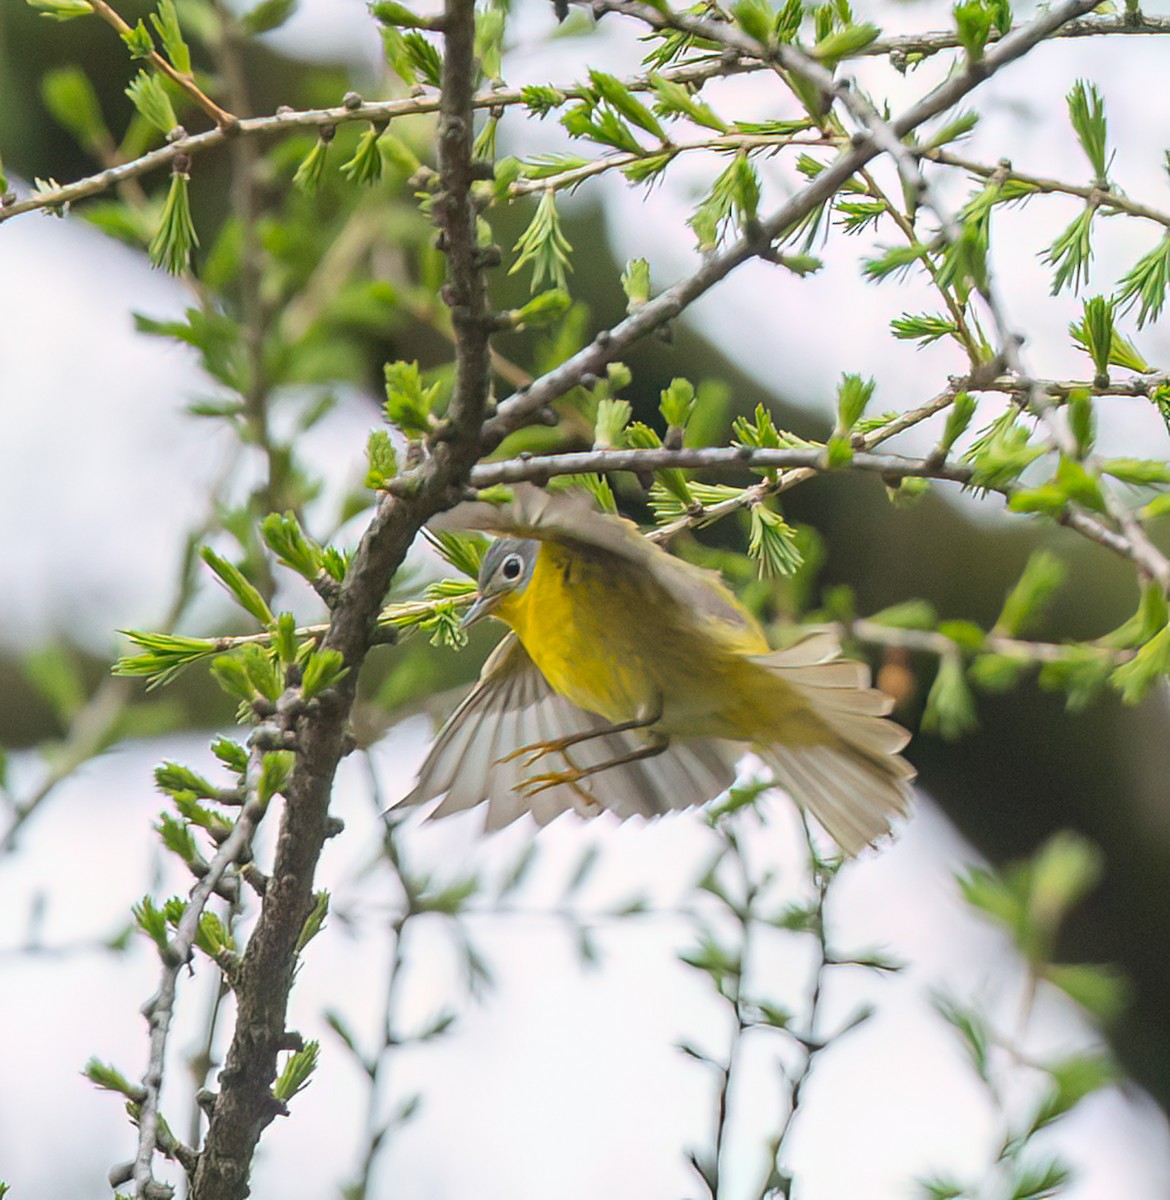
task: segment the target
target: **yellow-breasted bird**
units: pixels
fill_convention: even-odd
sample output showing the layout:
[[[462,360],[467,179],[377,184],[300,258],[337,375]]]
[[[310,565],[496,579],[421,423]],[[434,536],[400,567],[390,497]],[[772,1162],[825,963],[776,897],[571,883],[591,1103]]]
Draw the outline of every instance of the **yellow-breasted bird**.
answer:
[[[447,513],[443,526],[497,533],[482,562],[476,600],[464,619],[465,626],[491,614],[512,629],[489,657],[473,690],[442,728],[404,804],[419,804],[446,793],[433,816],[447,815],[487,801],[486,828],[497,829],[529,810],[541,825],[565,811],[650,816],[706,802],[734,783],[738,761],[748,749],[760,756],[786,791],[851,855],[890,831],[892,818],[907,814],[913,769],[900,754],[910,735],[886,717],[893,701],[870,685],[866,666],[841,657],[835,637],[818,631],[779,651],[771,650],[760,627],[715,574],[677,559],[639,534],[632,522],[596,511],[582,493],[554,493],[519,484],[509,505],[468,502]]]

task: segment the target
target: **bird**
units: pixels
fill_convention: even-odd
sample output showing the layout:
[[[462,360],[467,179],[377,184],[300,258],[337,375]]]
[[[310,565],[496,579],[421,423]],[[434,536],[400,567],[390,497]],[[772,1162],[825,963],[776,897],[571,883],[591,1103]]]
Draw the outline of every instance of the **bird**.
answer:
[[[476,684],[437,734],[404,807],[444,797],[430,815],[437,818],[486,803],[485,828],[496,831],[528,812],[542,825],[567,812],[650,817],[706,803],[730,788],[746,753],[755,752],[784,791],[851,857],[883,838],[909,809],[914,769],[900,753],[911,735],[888,718],[894,701],[871,685],[868,667],[844,656],[832,631],[814,630],[773,651],[761,627],[716,573],[683,561],[641,534],[633,521],[597,509],[585,492],[517,484],[509,503],[467,500],[445,513],[440,527],[495,533],[481,562],[475,600],[461,622],[465,629],[490,615],[510,628],[486,661]]]

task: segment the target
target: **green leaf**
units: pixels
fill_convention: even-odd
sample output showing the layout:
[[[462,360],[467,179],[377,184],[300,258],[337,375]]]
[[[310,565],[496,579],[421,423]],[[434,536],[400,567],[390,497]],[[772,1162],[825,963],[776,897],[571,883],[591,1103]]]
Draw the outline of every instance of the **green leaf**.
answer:
[[[933,998],[934,1008],[958,1033],[974,1069],[980,1078],[986,1081],[990,1078],[990,1060],[991,1032],[984,1017],[977,1010],[970,1008],[947,996],[939,994]]]
[[[1101,645],[1112,648],[1137,648],[1153,637],[1165,627],[1170,619],[1170,612],[1165,595],[1160,586],[1152,581],[1143,586],[1137,612],[1118,628],[1098,639]]]
[[[292,751],[278,750],[265,752],[262,758],[260,775],[256,787],[258,802],[265,807],[275,794],[281,794],[290,782],[295,762],[295,755]]]
[[[767,0],[736,0],[731,6],[731,13],[736,24],[746,33],[764,46],[768,45],[772,38],[774,15],[771,5]]]
[[[306,1043],[302,1049],[291,1054],[272,1088],[274,1098],[285,1105],[307,1086],[318,1064],[320,1047],[318,1041],[311,1041]]]
[[[980,114],[973,110],[964,110],[927,137],[921,144],[922,150],[927,151],[941,148],[965,137],[973,131],[980,119]]]
[[[594,429],[594,447],[598,449],[615,449],[624,447],[626,443],[625,431],[632,415],[632,407],[629,402],[619,399],[603,398],[598,403]]]
[[[26,0],[31,7],[40,10],[42,17],[63,21],[93,14],[93,9],[87,0]]]
[[[567,291],[567,273],[571,269],[569,257],[572,248],[561,228],[554,191],[548,190],[543,193],[532,220],[513,248],[520,255],[509,271],[509,275],[515,274],[530,262],[533,267],[532,292],[538,291],[547,276],[559,290]]]
[[[189,48],[184,40],[174,0],[159,0],[157,12],[150,15],[151,22],[162,44],[165,55],[170,62],[180,73],[189,75],[191,71],[191,61]]]
[[[242,27],[247,34],[254,36],[269,32],[282,26],[297,10],[299,0],[260,0],[256,4],[239,18]]]
[[[1170,462],[1163,460],[1152,460],[1125,458],[1103,460],[1100,465],[1103,472],[1125,483],[1139,486],[1170,483]]]
[[[685,430],[697,403],[695,388],[689,381],[683,378],[674,378],[667,389],[660,393],[660,411],[669,428],[681,430]]]
[[[349,182],[361,185],[371,185],[381,180],[383,161],[379,143],[381,131],[378,127],[372,126],[361,134],[352,157],[341,166],[341,172]]]
[[[121,634],[144,650],[141,655],[119,657],[113,668],[113,675],[125,677],[143,676],[148,678],[148,690],[169,683],[188,665],[216,655],[219,648],[213,640],[199,639],[129,630],[118,630]]]
[[[1100,1022],[1109,1024],[1119,1017],[1130,1004],[1131,989],[1127,980],[1116,968],[1083,964],[1070,965],[1051,965],[1044,968],[1043,976],[1092,1014]]]
[[[156,787],[167,795],[174,796],[180,793],[188,793],[201,799],[216,799],[220,791],[202,776],[190,768],[178,763],[167,761],[155,768],[154,775]],[[244,767],[246,771],[247,761],[245,755]]]
[[[1108,169],[1107,152],[1107,125],[1102,98],[1094,83],[1078,80],[1067,96],[1069,116],[1080,143],[1094,171],[1094,183],[1099,186],[1106,186]]]
[[[658,101],[657,110],[661,115],[683,115],[696,124],[724,134],[729,127],[715,112],[683,83],[666,79],[656,73],[651,73],[650,82]]]
[[[442,63],[440,54],[436,46],[417,30],[413,30],[402,36],[403,45],[407,56],[420,77],[431,86],[437,88],[441,86]]]
[[[386,400],[383,411],[388,422],[413,439],[430,434],[433,424],[433,415],[441,388],[440,382],[424,387],[418,361],[387,363],[384,369]]]
[[[1170,673],[1170,625],[1157,633],[1139,649],[1133,659],[1116,668],[1110,676],[1110,683],[1121,693],[1123,701],[1128,704],[1136,704],[1145,696],[1153,685]]]
[[[1058,295],[1071,281],[1074,291],[1079,291],[1083,283],[1088,281],[1092,256],[1092,223],[1097,210],[1095,204],[1089,203],[1063,232],[1059,234],[1043,255],[1043,262],[1055,268],[1051,290],[1051,295]]]
[[[1030,557],[1019,580],[1009,594],[994,627],[995,631],[1010,637],[1018,637],[1031,630],[1042,617],[1046,607],[1067,577],[1067,568],[1061,560],[1046,550],[1036,550]]]
[[[879,282],[888,278],[904,274],[911,268],[926,261],[929,257],[926,248],[918,243],[907,245],[884,248],[881,254],[877,257],[866,260],[863,264],[863,274],[870,281]]]
[[[516,323],[514,327],[518,332],[530,328],[541,328],[561,321],[572,307],[573,302],[568,292],[558,288],[546,291],[535,296],[519,309],[513,311],[512,316]]]
[[[281,612],[271,627],[272,645],[278,659],[285,668],[297,661],[299,649],[296,633],[296,623],[294,615],[290,612]]]
[[[973,660],[968,669],[968,678],[975,687],[987,693],[1005,693],[1015,688],[1033,664],[1028,657],[993,653],[983,653]]]
[[[795,573],[803,563],[803,557],[796,543],[796,531],[786,523],[780,515],[762,501],[750,507],[750,528],[748,553],[756,562],[760,577],[787,577]]]
[[[617,77],[595,69],[589,69],[590,83],[599,96],[630,122],[662,141],[667,139],[661,124],[649,109],[639,101]]]
[[[475,15],[474,55],[478,62],[480,71],[484,77],[494,82],[500,81],[502,74],[502,55],[507,13],[504,8],[493,5],[478,10]],[[489,119],[481,136],[484,141],[492,140],[497,121],[494,117]],[[474,151],[475,158],[486,159],[494,158],[494,151],[490,152],[485,147]]]
[[[266,627],[274,622],[274,617],[268,605],[256,587],[245,577],[240,569],[218,554],[211,547],[203,546],[200,552],[202,559],[212,570],[223,585],[242,607]]]
[[[971,393],[964,391],[957,393],[948,412],[943,434],[938,445],[938,453],[944,460],[952,449],[955,443],[967,430],[977,410],[977,401]]]
[[[235,942],[228,928],[216,912],[204,911],[200,917],[193,943],[205,954],[214,960],[218,960],[225,954],[232,954],[236,948]]]
[[[28,653],[20,662],[21,672],[26,680],[52,708],[56,717],[67,726],[84,706],[86,701],[86,686],[77,661],[61,644],[50,643]]]
[[[478,578],[481,565],[489,544],[488,539],[482,534],[424,530],[424,534],[429,542],[448,563],[463,574],[473,580]]]
[[[1012,485],[1030,464],[1047,452],[1044,447],[1030,444],[1030,432],[1016,420],[1015,411],[1009,411],[995,421],[982,436],[978,438],[964,457],[974,465],[972,484],[977,487],[1001,488]]]
[[[319,137],[297,168],[293,178],[294,184],[309,194],[314,194],[318,189],[323,178],[328,152],[329,141]]]
[[[1151,372],[1152,368],[1129,339],[1125,338],[1116,328],[1114,322],[1115,301],[1104,296],[1086,299],[1082,321],[1069,324],[1069,333],[1075,343],[1092,357],[1098,381],[1107,380],[1107,367],[1111,365],[1141,373]]]
[[[200,244],[191,216],[187,174],[175,170],[171,176],[170,184],[159,225],[148,249],[152,264],[174,275],[182,274],[190,268],[192,250]]]
[[[1069,1112],[1086,1097],[1116,1081],[1117,1071],[1110,1059],[1102,1055],[1086,1055],[1072,1057],[1043,1067],[1051,1079],[1051,1087],[1039,1106],[1031,1126],[1032,1132],[1045,1127]]]
[[[687,222],[695,233],[700,251],[708,251],[718,245],[728,226],[733,224],[742,230],[746,222],[756,219],[760,197],[760,185],[755,166],[744,152],[740,152],[715,180],[708,195],[699,205]]]
[[[1113,319],[1113,302],[1102,295],[1085,299],[1081,325],[1070,325],[1070,332],[1076,340],[1080,340],[1093,360],[1096,380],[1107,380],[1113,344],[1116,335]]]
[[[147,60],[154,51],[154,44],[143,20],[139,19],[135,25],[131,28],[119,30],[119,35],[128,49],[132,60]]]
[[[169,945],[169,937],[165,912],[157,907],[150,896],[146,896],[138,903],[132,906],[132,915],[136,925],[153,940],[160,951],[167,952]]]
[[[936,675],[927,698],[921,722],[921,729],[949,741],[956,740],[979,727],[974,701],[966,681],[962,658],[952,653],[941,656]]]
[[[966,874],[956,878],[965,902],[981,912],[1012,934],[1018,945],[1022,940],[1026,924],[1025,898],[1018,887],[1009,886],[1008,882],[993,871],[985,868],[973,868]]]
[[[1097,698],[1107,681],[1113,668],[1113,660],[1108,651],[1089,646],[1070,646],[1059,659],[1042,663],[1038,681],[1045,690],[1065,692],[1067,708],[1071,711],[1082,711]]]
[[[217,737],[211,744],[211,750],[218,760],[229,770],[241,776],[246,774],[248,767],[248,752],[242,745],[224,737]]]
[[[330,893],[326,890],[314,891],[314,905],[303,925],[295,946],[295,954],[298,958],[306,946],[322,930],[330,905]]]
[[[894,628],[927,630],[934,629],[937,622],[937,614],[930,602],[915,599],[902,602],[879,611],[869,619],[877,624]]]
[[[1010,1200],[1047,1200],[1062,1191],[1071,1178],[1071,1173],[1067,1166],[1056,1159],[1040,1165],[1016,1164],[1017,1174]]]
[[[169,134],[179,123],[164,83],[160,76],[141,69],[135,78],[125,90],[125,94],[129,97],[139,113],[162,134]]]
[[[375,430],[370,433],[367,443],[368,467],[364,485],[371,490],[382,490],[397,474],[397,455],[388,430]]]
[[[604,476],[596,473],[565,476],[565,482],[569,485],[583,489],[593,498],[598,508],[602,511],[616,515],[618,510],[616,500],[610,485]]]
[[[627,313],[634,313],[648,302],[651,295],[649,262],[643,258],[628,260],[621,278],[622,287],[627,297]]]
[[[958,327],[951,319],[933,314],[921,314],[913,315],[905,313],[900,317],[891,321],[891,331],[896,338],[903,340],[917,340],[924,346],[940,339],[958,333]]]
[[[54,119],[67,130],[81,146],[92,153],[113,140],[105,121],[96,91],[85,72],[75,65],[49,70],[41,79],[41,96]]]
[[[853,431],[864,412],[873,394],[875,383],[873,379],[863,380],[859,375],[846,373],[838,386],[837,399],[837,420],[836,435],[842,436]]]
[[[282,514],[270,512],[261,523],[261,533],[266,543],[273,551],[281,563],[295,571],[308,581],[315,580],[323,568],[322,548],[306,535],[295,514],[290,510]]]
[[[378,0],[369,7],[372,14],[379,22],[387,25],[404,28],[415,28],[426,27],[430,19],[417,13],[405,5],[391,0]]]
[[[881,30],[875,25],[866,23],[850,25],[821,38],[810,50],[812,57],[831,69],[843,60],[859,55],[874,41],[880,36]]]
[[[104,1090],[116,1092],[137,1103],[141,1103],[144,1097],[144,1091],[141,1086],[133,1083],[113,1066],[91,1057],[84,1066],[82,1074],[98,1087]]]
[[[1140,306],[1137,321],[1139,328],[1160,315],[1165,301],[1167,286],[1170,281],[1170,235],[1165,235],[1158,245],[1141,258],[1120,282],[1117,303],[1129,309],[1135,302]]]
[[[1053,834],[1034,855],[1029,865],[1029,921],[1042,941],[1039,947],[1046,956],[1054,942],[1056,932],[1063,924],[1068,914],[1100,881],[1104,862],[1102,853],[1092,842],[1075,832],[1066,830]]]
[[[981,0],[965,0],[952,9],[960,44],[966,53],[969,62],[977,62],[982,59],[985,47],[993,27],[994,17],[992,9]]]
[[[336,685],[349,671],[340,652],[332,649],[319,649],[314,652],[304,664],[301,687],[303,697],[307,701],[318,695],[323,691]]]

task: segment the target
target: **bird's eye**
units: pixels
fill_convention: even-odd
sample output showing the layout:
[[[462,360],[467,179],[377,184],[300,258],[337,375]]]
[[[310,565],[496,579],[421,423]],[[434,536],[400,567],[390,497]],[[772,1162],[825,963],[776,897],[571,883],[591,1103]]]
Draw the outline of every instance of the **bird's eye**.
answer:
[[[501,568],[502,575],[505,580],[512,581],[518,579],[521,574],[523,565],[522,561],[519,555],[514,554],[507,557],[503,562]]]

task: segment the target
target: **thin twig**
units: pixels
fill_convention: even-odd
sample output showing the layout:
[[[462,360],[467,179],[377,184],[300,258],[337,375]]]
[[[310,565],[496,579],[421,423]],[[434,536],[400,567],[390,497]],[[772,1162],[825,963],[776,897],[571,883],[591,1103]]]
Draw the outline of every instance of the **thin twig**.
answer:
[[[150,1026],[150,1044],[148,1066],[142,1080],[144,1095],[138,1119],[139,1139],[132,1175],[138,1200],[151,1200],[150,1192],[155,1182],[152,1167],[159,1126],[159,1098],[164,1074],[168,1034],[174,1010],[178,977],[190,958],[206,904],[229,868],[249,846],[253,834],[265,811],[258,802],[249,802],[242,810],[231,832],[210,862],[207,873],[193,888],[175,934],[163,952],[164,964],[159,990],[143,1008]]]
[[[238,118],[223,109],[204,93],[191,74],[179,70],[152,48],[146,57],[157,70],[175,83],[201,109],[216,123],[217,128],[230,135],[238,125]],[[94,11],[121,35],[132,34],[134,30],[106,0],[87,0]]]

